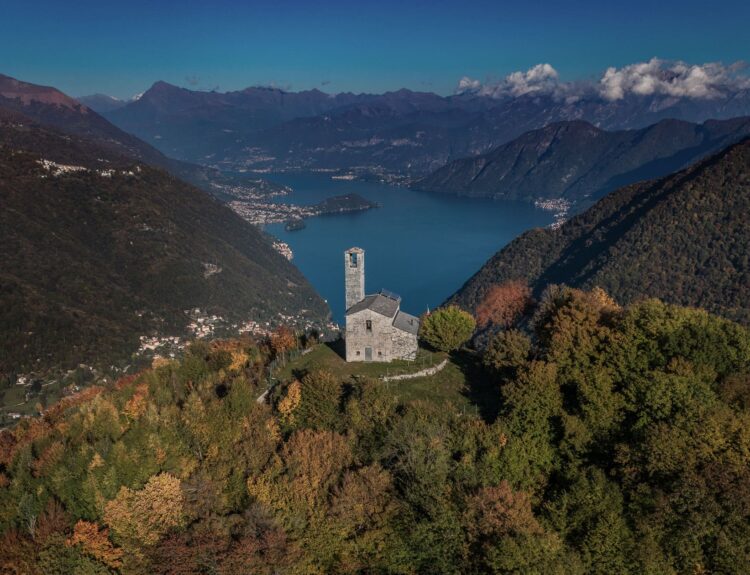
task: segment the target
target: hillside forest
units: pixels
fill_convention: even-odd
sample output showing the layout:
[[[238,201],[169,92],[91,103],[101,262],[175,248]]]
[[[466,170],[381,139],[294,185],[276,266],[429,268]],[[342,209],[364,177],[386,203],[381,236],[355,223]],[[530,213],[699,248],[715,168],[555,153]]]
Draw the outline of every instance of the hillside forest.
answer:
[[[487,380],[500,407],[496,417],[483,417],[423,398],[403,401],[379,380],[344,378],[314,366],[278,383],[264,403],[256,400],[266,388],[267,367],[301,343],[287,333],[267,340],[236,340],[194,344],[182,361],[164,361],[114,384],[91,387],[0,434],[0,574],[343,574],[347,573],[658,574],[742,574],[750,561],[750,331],[704,311],[647,300],[621,307],[599,288],[587,291],[551,286],[534,305],[523,306],[522,319],[492,331],[485,352],[460,350],[472,376]]]

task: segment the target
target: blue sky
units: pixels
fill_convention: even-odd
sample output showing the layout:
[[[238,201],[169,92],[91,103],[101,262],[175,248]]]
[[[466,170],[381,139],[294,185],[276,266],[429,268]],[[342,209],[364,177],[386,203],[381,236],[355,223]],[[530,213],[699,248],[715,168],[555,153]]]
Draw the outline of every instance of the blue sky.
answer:
[[[461,76],[490,80],[544,62],[552,64],[564,80],[598,77],[607,66],[622,66],[656,57],[699,62],[750,60],[747,24],[750,20],[750,1],[617,1],[572,0],[553,2],[530,0],[498,1],[382,0],[378,2],[340,1],[215,1],[127,0],[115,2],[66,0],[18,1],[0,0],[0,72],[36,83],[53,85],[74,96],[100,92],[127,98],[160,80],[195,89],[237,90],[250,85],[273,85],[295,90],[317,87],[325,91],[381,92],[402,87],[451,94]]]

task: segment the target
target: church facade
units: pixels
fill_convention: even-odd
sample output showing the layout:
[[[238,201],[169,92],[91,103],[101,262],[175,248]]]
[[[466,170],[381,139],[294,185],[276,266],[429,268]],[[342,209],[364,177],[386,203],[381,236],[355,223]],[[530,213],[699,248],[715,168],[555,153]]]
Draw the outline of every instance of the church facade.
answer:
[[[389,362],[396,359],[412,360],[416,358],[418,346],[419,319],[400,310],[401,297],[385,290],[369,295],[365,295],[365,255],[364,250],[354,247],[344,253],[345,261],[346,328],[345,333],[346,361]]]

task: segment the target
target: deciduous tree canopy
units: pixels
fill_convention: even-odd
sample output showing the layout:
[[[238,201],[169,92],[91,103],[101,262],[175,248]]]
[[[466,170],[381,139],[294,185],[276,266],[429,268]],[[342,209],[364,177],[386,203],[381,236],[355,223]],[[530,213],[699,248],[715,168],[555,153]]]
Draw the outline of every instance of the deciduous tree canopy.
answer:
[[[474,318],[468,313],[455,306],[449,306],[444,308],[440,308],[422,318],[419,335],[421,339],[437,350],[444,351],[452,351],[457,349],[470,338],[476,326]]]
[[[430,400],[400,401],[397,388],[361,378],[343,381],[323,369],[297,374],[272,391],[270,405],[255,402],[265,387],[267,366],[275,354],[268,343],[197,344],[180,362],[169,362],[106,388],[94,388],[0,434],[0,572],[17,574],[328,574],[361,573],[642,574],[746,574],[750,556],[750,333],[743,327],[700,310],[674,307],[650,299],[621,309],[601,290],[586,292],[557,287],[544,293],[526,331],[502,331],[468,370],[491,378],[502,401],[499,417],[491,422]]]

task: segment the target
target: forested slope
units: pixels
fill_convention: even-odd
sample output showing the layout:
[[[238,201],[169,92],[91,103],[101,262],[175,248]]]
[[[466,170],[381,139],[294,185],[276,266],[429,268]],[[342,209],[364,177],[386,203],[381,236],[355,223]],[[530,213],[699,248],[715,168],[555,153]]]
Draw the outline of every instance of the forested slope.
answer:
[[[343,381],[324,371],[298,373],[300,379],[281,382],[270,405],[255,402],[266,383],[266,365],[280,350],[272,345],[243,341],[196,345],[180,363],[172,362],[105,388],[93,388],[0,435],[0,565],[4,573],[306,574],[363,573],[683,574],[745,574],[750,558],[750,335],[746,329],[702,311],[669,306],[650,300],[621,310],[602,291],[550,290],[535,311],[533,341],[520,332],[505,332],[485,360],[503,404],[499,417],[492,422],[428,400],[399,402],[392,387],[364,379]]]
[[[530,201],[545,199],[561,198],[571,202],[592,201],[617,188],[640,181],[664,176],[681,169],[750,135],[750,117],[718,121],[713,120],[698,124],[668,119],[640,130],[606,131],[584,121],[559,122],[530,132],[486,154],[454,161],[414,184],[417,189],[461,195]]]
[[[261,236],[260,232],[213,198],[165,172],[117,154],[94,143],[43,127],[18,114],[1,112],[0,120],[0,305],[4,311],[0,334],[0,374],[57,367],[75,367],[81,362],[105,363],[109,358],[129,356],[137,347],[140,334],[180,333],[188,321],[185,310],[197,307],[238,320],[268,320],[280,313],[322,319],[327,316],[327,307],[300,273]]]
[[[575,287],[602,287],[619,302],[626,303],[645,297],[657,297],[669,302],[701,307],[744,323],[750,323],[750,212],[750,140],[746,139],[712,157],[663,179],[634,184],[611,193],[585,212],[572,218],[558,229],[537,229],[527,232],[496,253],[450,300],[472,310],[483,300],[491,286],[511,280],[527,281],[537,296],[547,285],[563,283]]]

